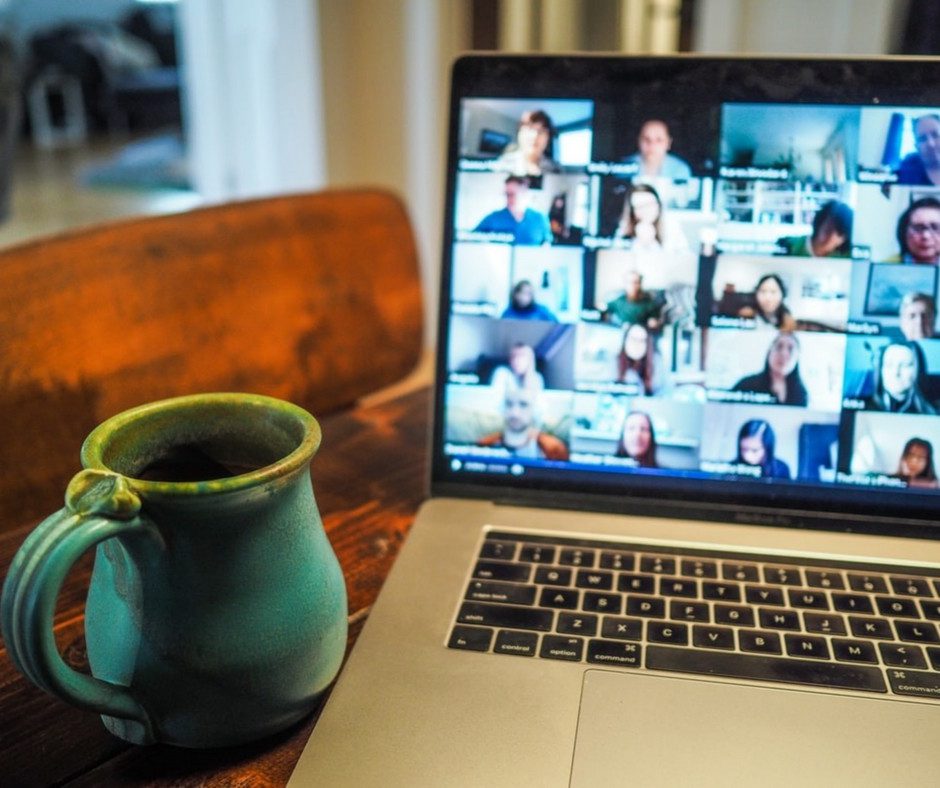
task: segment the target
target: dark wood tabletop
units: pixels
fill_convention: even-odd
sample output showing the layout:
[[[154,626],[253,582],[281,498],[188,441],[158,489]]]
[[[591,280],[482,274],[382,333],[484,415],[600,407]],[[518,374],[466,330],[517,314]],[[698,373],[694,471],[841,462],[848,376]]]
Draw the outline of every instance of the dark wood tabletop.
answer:
[[[160,745],[141,747],[128,744],[107,734],[97,714],[80,711],[36,688],[15,670],[4,647],[0,649],[0,784],[8,786],[70,785],[278,786],[286,783],[315,724],[318,710],[290,729],[268,739],[235,749],[189,750]],[[345,575],[349,601],[349,648],[353,645],[406,534],[426,490],[426,442],[430,393],[423,389],[386,402],[352,408],[321,420],[324,441],[312,467],[314,489],[323,521]],[[88,671],[84,642],[83,612],[92,563],[92,555],[86,555],[66,580],[57,607],[54,632],[65,661],[74,668]],[[29,522],[0,534],[0,573],[5,576],[12,557],[36,522]]]

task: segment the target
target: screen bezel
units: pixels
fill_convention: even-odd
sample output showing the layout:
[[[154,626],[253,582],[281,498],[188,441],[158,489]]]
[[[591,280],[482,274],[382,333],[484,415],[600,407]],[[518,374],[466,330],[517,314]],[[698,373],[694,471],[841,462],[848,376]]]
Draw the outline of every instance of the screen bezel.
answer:
[[[749,485],[728,481],[620,475],[608,479],[568,470],[552,475],[533,470],[507,484],[495,474],[454,473],[443,450],[444,410],[450,318],[451,261],[455,238],[453,217],[459,153],[459,113],[462,98],[566,98],[614,101],[627,94],[632,84],[658,82],[678,96],[687,112],[698,107],[717,138],[722,104],[727,102],[913,106],[940,106],[940,58],[885,57],[880,59],[673,56],[663,57],[592,56],[468,55],[456,61],[452,69],[441,283],[438,308],[438,337],[431,451],[431,493],[435,495],[488,499],[505,503],[631,514],[644,514],[915,537],[940,538],[940,531],[931,523],[940,511],[939,493],[857,487],[759,484]]]

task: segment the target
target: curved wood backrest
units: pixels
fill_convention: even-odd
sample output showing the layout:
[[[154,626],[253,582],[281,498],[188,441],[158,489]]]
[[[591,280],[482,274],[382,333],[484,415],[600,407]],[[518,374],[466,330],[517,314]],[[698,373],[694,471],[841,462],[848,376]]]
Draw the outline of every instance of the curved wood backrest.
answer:
[[[78,451],[85,434],[106,418],[128,407],[166,397],[206,391],[249,391],[290,399],[320,416],[407,375],[419,362],[422,339],[422,301],[415,243],[403,205],[389,193],[362,190],[295,195],[213,206],[179,214],[131,220],[70,232],[0,251],[0,529],[47,513],[60,506],[65,483],[79,468]]]

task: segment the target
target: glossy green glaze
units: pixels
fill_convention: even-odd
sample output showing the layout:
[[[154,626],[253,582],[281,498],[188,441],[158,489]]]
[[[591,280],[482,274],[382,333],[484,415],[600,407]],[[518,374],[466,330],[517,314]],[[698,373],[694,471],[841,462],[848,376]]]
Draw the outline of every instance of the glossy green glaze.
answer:
[[[82,449],[83,470],[69,485],[64,509],[48,518],[31,534],[15,558],[3,588],[2,630],[13,661],[36,684],[70,702],[100,712],[108,730],[134,743],[163,742],[196,748],[243,743],[283,729],[307,713],[338,671],[346,644],[347,612],[344,580],[317,513],[308,466],[320,442],[319,428],[314,418],[298,407],[271,398],[240,394],[205,394],[158,402],[119,414],[92,431]],[[86,608],[86,639],[93,678],[76,673],[63,664],[51,635],[55,598],[70,565],[92,545],[99,545]],[[180,447],[224,468],[258,467],[237,475],[182,481],[141,479],[159,458],[177,457]]]

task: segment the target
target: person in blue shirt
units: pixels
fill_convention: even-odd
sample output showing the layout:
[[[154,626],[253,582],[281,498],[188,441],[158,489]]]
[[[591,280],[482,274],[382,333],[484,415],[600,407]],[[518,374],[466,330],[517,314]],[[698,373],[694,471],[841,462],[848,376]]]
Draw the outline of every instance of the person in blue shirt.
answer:
[[[483,218],[474,229],[477,232],[508,233],[513,235],[513,242],[522,245],[543,245],[551,242],[552,234],[547,216],[529,208],[529,184],[527,178],[510,174],[505,180],[504,189],[506,200],[506,207],[492,212]]]
[[[501,319],[528,320],[538,320],[550,322],[558,322],[557,317],[546,307],[536,302],[534,288],[530,280],[520,280],[512,289],[510,303],[501,315]]]

